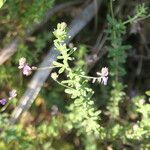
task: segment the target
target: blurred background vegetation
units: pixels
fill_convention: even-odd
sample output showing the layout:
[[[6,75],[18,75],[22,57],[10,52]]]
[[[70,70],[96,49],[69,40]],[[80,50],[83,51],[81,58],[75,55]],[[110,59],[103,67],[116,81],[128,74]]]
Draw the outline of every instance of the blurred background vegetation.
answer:
[[[52,32],[56,29],[57,24],[63,21],[69,25],[73,19],[79,15],[91,2],[95,2],[95,7],[94,11],[98,10],[97,0],[5,0],[7,1],[0,0],[0,36],[0,99],[8,96],[8,92],[12,89],[16,89],[18,94],[16,100],[15,98],[5,110],[1,105],[0,122],[0,150],[7,150],[11,149],[20,150],[29,149],[36,150],[80,150],[84,149],[89,150],[104,150],[137,149],[150,150],[150,124],[149,126],[150,118],[150,70],[150,19],[147,17],[150,13],[150,0],[116,0],[111,2],[111,0],[101,0],[101,4],[98,11],[93,18],[71,42],[68,46],[72,47],[74,45],[78,49],[73,55],[75,59],[75,63],[71,63],[72,66],[83,69],[88,75],[95,76],[98,71],[103,67],[108,66],[110,73],[107,86],[89,83],[89,85],[95,93],[92,98],[96,109],[101,110],[100,119],[99,123],[102,128],[98,135],[88,134],[80,129],[76,128],[76,125],[70,128],[73,125],[67,121],[65,115],[71,113],[67,110],[71,103],[69,94],[64,93],[64,87],[62,87],[48,77],[36,99],[29,111],[24,112],[17,123],[13,125],[9,124],[10,115],[17,105],[19,100],[24,93],[32,76],[27,77],[23,77],[18,68],[18,63],[20,58],[25,57],[32,66],[38,66],[43,60],[53,43],[54,37]],[[16,46],[14,54],[10,56],[7,60],[3,62],[2,53],[14,43]],[[59,79],[65,79],[65,75],[61,75]],[[77,117],[81,115],[79,111],[79,114],[72,114]],[[48,15],[49,11],[51,13],[50,18]]]

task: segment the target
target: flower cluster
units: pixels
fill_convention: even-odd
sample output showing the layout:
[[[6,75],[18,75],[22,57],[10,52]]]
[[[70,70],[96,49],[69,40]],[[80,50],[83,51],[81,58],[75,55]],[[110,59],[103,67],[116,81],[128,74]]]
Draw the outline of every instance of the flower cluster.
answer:
[[[30,67],[26,61],[26,58],[23,58],[23,57],[19,59],[19,67],[18,68],[22,70],[23,75],[29,76],[32,72],[33,69],[34,71],[35,67]]]
[[[97,72],[98,77],[99,75],[98,82],[103,84],[106,85],[107,85],[108,77],[109,71],[108,73],[108,68],[107,67],[103,67],[101,70],[101,72]]]
[[[0,104],[3,105],[5,105],[7,103],[7,99],[4,98],[0,100]]]
[[[105,85],[107,85],[108,77],[109,71],[108,73],[108,68],[107,67],[103,67],[101,70],[101,72],[97,72],[98,77],[93,78],[92,83],[95,83],[97,80],[100,84],[101,83]]]
[[[16,90],[13,90],[9,92],[9,98],[8,99],[4,98],[0,99],[0,103],[1,105],[5,105],[7,102],[7,101],[12,99],[16,97],[17,95],[17,94]]]
[[[57,80],[58,76],[59,75],[55,72],[51,73],[51,76],[53,80]]]

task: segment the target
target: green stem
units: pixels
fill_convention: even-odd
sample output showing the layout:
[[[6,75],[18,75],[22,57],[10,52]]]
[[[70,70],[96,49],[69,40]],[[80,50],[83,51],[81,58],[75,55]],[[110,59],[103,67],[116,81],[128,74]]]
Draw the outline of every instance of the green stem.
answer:
[[[110,0],[110,9],[112,18],[114,18],[113,7],[113,0]]]
[[[113,9],[113,0],[110,0],[110,6],[111,16],[113,19],[114,21],[115,19]],[[114,41],[116,38],[116,33],[117,32],[113,31]]]
[[[68,88],[74,90],[74,89],[62,83],[57,80],[52,79],[55,81],[60,85],[66,88]]]
[[[134,17],[130,19],[129,19],[123,23],[125,25],[129,23],[133,22],[139,17],[137,16]]]
[[[135,17],[128,20],[123,23],[125,25],[131,22],[134,22],[136,19],[137,22],[148,18],[150,17],[150,14],[144,17],[140,18],[139,19],[136,15]],[[137,20],[137,18],[138,18],[138,19]]]
[[[0,111],[1,112],[5,111],[8,106],[9,106],[10,102],[9,100],[7,103]]]
[[[83,78],[92,79],[98,79],[100,77],[94,77],[83,75],[77,75]]]
[[[45,70],[50,69],[59,68],[61,67],[55,66],[51,67],[43,67],[35,69],[37,70]]]

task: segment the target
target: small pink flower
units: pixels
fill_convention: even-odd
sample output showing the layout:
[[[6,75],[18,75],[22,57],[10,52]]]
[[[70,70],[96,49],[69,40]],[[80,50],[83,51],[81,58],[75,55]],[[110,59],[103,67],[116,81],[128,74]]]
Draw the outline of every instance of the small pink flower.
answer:
[[[3,98],[3,99],[0,100],[0,104],[3,105],[5,105],[7,102],[7,100]]]
[[[26,64],[23,68],[23,71],[22,71],[24,75],[29,76],[32,72],[32,70],[30,66]]]
[[[26,58],[20,58],[19,63],[19,67],[17,68],[22,69],[22,73],[27,76],[28,76],[32,73],[32,69],[26,62]]]
[[[108,77],[109,71],[108,73],[108,68],[104,67],[101,69],[101,72],[97,72],[98,77],[99,76],[98,80],[100,84],[101,83],[105,85],[107,85]]]
[[[105,85],[107,85],[108,77],[104,77],[100,78],[102,79],[101,83]]]
[[[106,76],[104,77],[108,76],[108,72],[109,74],[108,69],[107,67],[103,67],[101,70],[101,76]]]

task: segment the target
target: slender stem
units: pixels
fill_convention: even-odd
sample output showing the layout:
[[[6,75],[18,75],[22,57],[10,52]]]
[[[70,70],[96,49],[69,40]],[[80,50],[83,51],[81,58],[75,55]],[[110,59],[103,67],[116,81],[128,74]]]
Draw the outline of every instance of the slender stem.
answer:
[[[45,70],[49,69],[60,68],[57,66],[54,66],[50,67],[44,67],[38,68],[35,70]]]
[[[62,83],[57,80],[52,79],[55,81],[60,85],[67,88],[71,89],[75,90],[74,89]]]
[[[115,19],[115,18],[113,10],[113,0],[110,0],[110,6],[111,16],[114,21]],[[118,35],[117,33],[114,29],[113,24],[112,27],[112,31],[113,41],[116,41],[116,39]],[[112,42],[112,44],[111,44],[114,50],[119,46],[115,43],[117,42]],[[115,80],[118,80],[118,73],[117,64],[116,66],[116,70],[115,71],[116,73]],[[116,63],[117,62],[117,58],[115,57],[113,57],[113,59]]]
[[[124,22],[123,24],[125,25],[131,22],[134,22],[136,19],[136,21],[140,21],[146,19],[150,17],[150,14],[146,16],[141,18],[135,17]],[[137,18],[138,18],[138,19],[137,20]]]
[[[112,18],[114,18],[113,7],[113,0],[110,0],[110,9]]]
[[[77,75],[83,78],[92,79],[98,79],[100,77],[94,77],[82,75]]]
[[[5,111],[9,104],[10,104],[9,100],[7,103],[0,111],[1,112]]]
[[[128,21],[123,22],[124,26],[125,25],[129,23],[133,22],[139,17],[137,16],[136,16],[132,18],[127,20]]]
[[[113,10],[113,0],[110,0],[110,6],[111,16],[114,21],[115,19],[115,18]],[[113,31],[114,41],[116,38],[116,33],[117,32]]]

